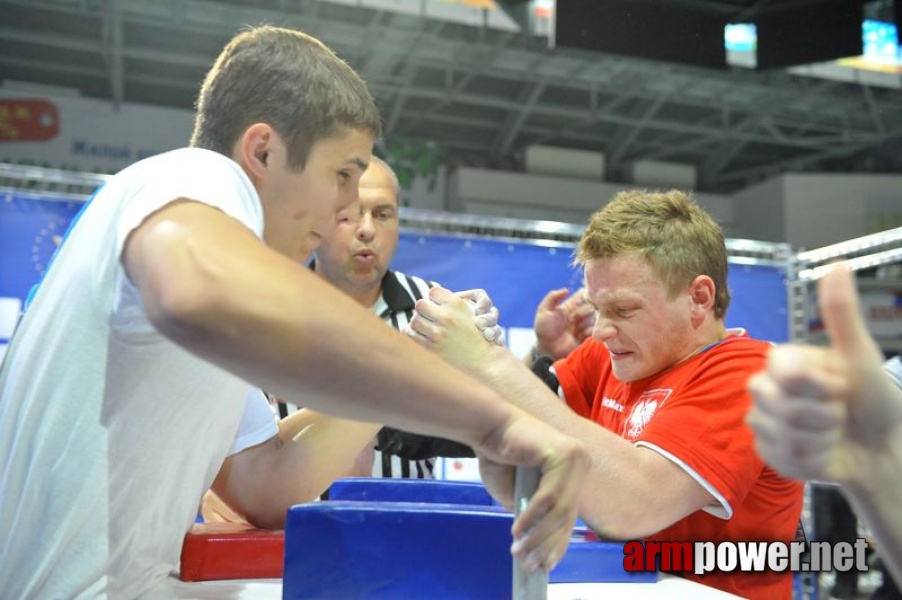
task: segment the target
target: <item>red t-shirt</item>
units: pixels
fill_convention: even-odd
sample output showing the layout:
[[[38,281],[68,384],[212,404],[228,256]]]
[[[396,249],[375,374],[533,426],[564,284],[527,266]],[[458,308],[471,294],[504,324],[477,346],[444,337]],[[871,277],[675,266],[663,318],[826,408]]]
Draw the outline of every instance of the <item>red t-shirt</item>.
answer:
[[[783,477],[763,463],[755,451],[753,434],[744,421],[751,400],[745,386],[750,376],[764,367],[768,343],[734,334],[723,341],[659,374],[629,383],[620,382],[613,373],[607,347],[590,338],[567,357],[553,364],[567,403],[577,413],[632,442],[659,452],[678,463],[720,502],[690,515],[647,539],[663,541],[793,541],[802,508],[803,484]],[[792,573],[744,573],[738,572],[682,573],[686,578],[747,598],[769,600],[792,597]]]

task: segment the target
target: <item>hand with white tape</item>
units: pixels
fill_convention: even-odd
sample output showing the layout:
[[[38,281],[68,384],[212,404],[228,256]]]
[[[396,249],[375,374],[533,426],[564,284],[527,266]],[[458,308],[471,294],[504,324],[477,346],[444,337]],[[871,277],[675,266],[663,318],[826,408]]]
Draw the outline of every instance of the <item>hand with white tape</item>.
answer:
[[[485,339],[498,345],[505,346],[504,330],[499,324],[499,311],[494,305],[492,300],[485,290],[481,289],[473,289],[457,292],[456,295],[470,301],[474,304],[474,321],[478,329],[482,332]]]
[[[473,290],[460,294],[456,294],[439,286],[430,288],[428,297],[416,301],[415,313],[404,331],[422,345],[428,348],[456,367],[466,371],[491,361],[493,351],[501,351],[503,344],[503,334],[487,335],[485,330],[480,331],[474,321],[482,320],[484,324],[489,323],[487,329],[496,328],[497,311],[490,311],[476,317],[477,306],[481,301],[483,310],[492,303],[486,294],[480,290]],[[475,302],[462,294],[479,297]]]

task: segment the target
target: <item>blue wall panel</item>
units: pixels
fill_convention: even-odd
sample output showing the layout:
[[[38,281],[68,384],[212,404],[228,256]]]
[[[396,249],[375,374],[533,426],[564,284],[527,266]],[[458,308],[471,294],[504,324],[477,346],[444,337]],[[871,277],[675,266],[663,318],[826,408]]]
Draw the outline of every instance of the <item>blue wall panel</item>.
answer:
[[[397,270],[431,279],[454,291],[479,287],[486,289],[501,312],[502,325],[531,328],[536,307],[547,291],[561,286],[576,290],[582,283],[582,271],[571,266],[573,248],[549,248],[534,244],[430,234],[407,233],[402,234],[393,267]],[[731,263],[728,280],[733,299],[726,319],[728,327],[745,327],[753,337],[779,342],[788,340],[788,325],[785,275],[781,269],[766,265],[744,265]]]

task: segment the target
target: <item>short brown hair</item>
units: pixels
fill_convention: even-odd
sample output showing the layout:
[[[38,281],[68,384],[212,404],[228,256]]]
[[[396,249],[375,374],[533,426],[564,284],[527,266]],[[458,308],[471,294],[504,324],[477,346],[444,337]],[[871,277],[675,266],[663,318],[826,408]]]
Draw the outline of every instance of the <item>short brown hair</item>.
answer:
[[[234,145],[246,128],[255,123],[262,122],[271,125],[288,143],[290,167],[303,169],[313,144],[348,128],[364,129],[377,138],[381,135],[381,122],[377,108],[364,82],[355,71],[320,41],[299,31],[271,26],[261,26],[238,33],[225,47],[208,73],[199,93],[191,145],[212,150],[230,156]]]
[[[723,318],[729,306],[730,296],[727,284],[728,261],[723,232],[710,215],[685,193],[678,190],[662,192],[650,192],[646,190],[631,190],[617,193],[604,208],[594,213],[577,247],[576,262],[583,265],[589,260],[611,258],[631,253],[638,253],[648,262],[654,273],[664,281],[672,295],[684,289],[700,274],[710,276],[716,286],[714,311],[716,318]]]

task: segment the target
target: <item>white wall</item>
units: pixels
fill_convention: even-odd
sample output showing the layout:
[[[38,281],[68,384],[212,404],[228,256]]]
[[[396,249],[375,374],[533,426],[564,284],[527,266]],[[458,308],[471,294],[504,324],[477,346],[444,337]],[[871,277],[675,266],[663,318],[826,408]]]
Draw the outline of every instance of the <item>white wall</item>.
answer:
[[[735,227],[736,237],[747,239],[776,242],[786,242],[786,229],[784,207],[784,182],[782,178],[776,178],[751,187],[734,194],[734,207],[736,214],[736,222]]]
[[[902,175],[856,174],[787,174],[735,194],[735,205],[738,217],[737,228],[740,237],[770,241],[789,242],[796,250],[816,248],[898,226],[902,220]]]
[[[526,219],[537,219],[576,223],[585,223],[590,215],[602,205],[619,187],[597,181],[556,176],[521,173],[464,167],[458,169],[449,176],[446,205],[453,211]]]
[[[736,229],[736,220],[735,201],[731,196],[725,195],[701,193],[692,192],[692,196],[698,204],[704,208],[721,227],[726,237],[733,238],[738,237]]]
[[[4,162],[80,171],[109,173],[115,172],[144,157],[187,145],[193,126],[193,111],[155,107],[135,104],[125,104],[117,108],[110,102],[84,98],[61,91],[53,93],[46,90],[4,85],[0,90],[0,100],[10,103],[20,100],[36,100],[47,102],[49,113],[35,118],[58,118],[58,133],[50,139],[39,141],[0,141],[0,162]]]
[[[456,170],[448,179],[448,197],[447,204],[450,210],[469,213],[525,219],[549,220],[581,224],[586,223],[593,212],[601,208],[618,192],[635,186],[564,177],[508,172],[464,167]],[[733,237],[735,216],[732,197],[709,194],[694,194],[695,198],[719,223],[728,237]]]
[[[842,175],[784,175],[786,238],[799,250],[819,247],[867,234],[867,214],[864,200],[869,190],[874,188],[878,181],[870,177]]]
[[[785,175],[787,216],[787,240],[796,248],[816,248],[872,233],[877,230],[870,230],[871,216],[878,210],[902,215],[902,176],[895,175],[827,174],[800,175]]]
[[[524,150],[524,163],[525,171],[532,174],[571,177],[599,181],[603,180],[605,171],[605,158],[602,153],[582,150],[568,149],[539,145],[531,145]]]
[[[694,165],[651,160],[638,160],[631,165],[630,172],[631,180],[637,185],[656,187],[674,187],[680,189],[694,189],[697,182],[697,171]]]

